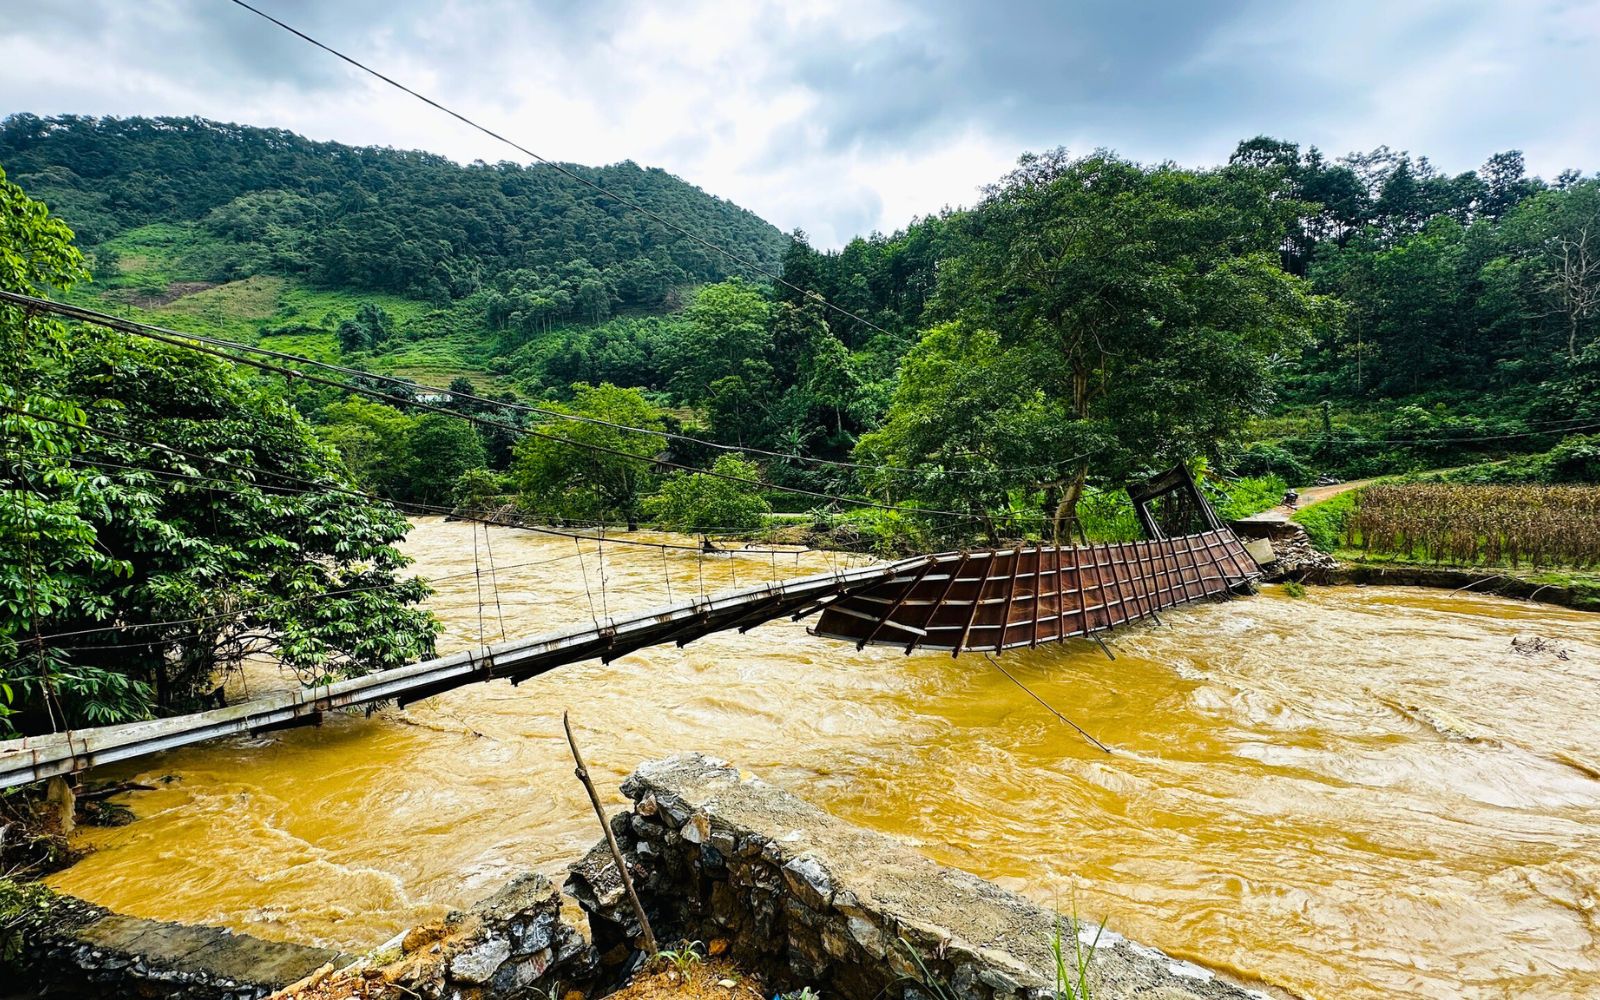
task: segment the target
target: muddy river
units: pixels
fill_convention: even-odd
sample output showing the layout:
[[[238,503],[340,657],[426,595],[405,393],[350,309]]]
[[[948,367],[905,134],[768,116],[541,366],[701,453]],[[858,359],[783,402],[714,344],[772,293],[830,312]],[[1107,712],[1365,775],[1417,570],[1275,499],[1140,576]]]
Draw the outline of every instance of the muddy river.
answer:
[[[477,900],[524,867],[556,874],[599,836],[560,733],[561,710],[570,708],[597,780],[609,794],[637,761],[691,748],[724,757],[848,818],[1041,901],[1097,918],[1138,940],[1304,997],[1595,997],[1600,985],[1600,616],[1473,595],[1386,588],[1322,588],[1297,601],[1270,587],[1261,596],[1164,612],[1165,623],[1118,630],[1114,663],[1088,642],[1006,654],[1007,669],[1109,746],[1110,756],[1090,745],[977,656],[913,655],[816,639],[788,620],[602,664],[573,664],[514,688],[504,681],[468,687],[398,711],[171,753],[117,772],[160,785],[129,799],[136,823],[83,834],[98,850],[53,880],[57,887],[124,912],[362,949],[413,923]],[[441,651],[574,623],[592,613],[660,604],[670,578],[674,596],[826,568],[837,558],[822,554],[711,556],[608,544],[604,547],[514,530],[481,527],[423,519],[407,543],[421,573],[439,581],[434,606],[448,625]]]

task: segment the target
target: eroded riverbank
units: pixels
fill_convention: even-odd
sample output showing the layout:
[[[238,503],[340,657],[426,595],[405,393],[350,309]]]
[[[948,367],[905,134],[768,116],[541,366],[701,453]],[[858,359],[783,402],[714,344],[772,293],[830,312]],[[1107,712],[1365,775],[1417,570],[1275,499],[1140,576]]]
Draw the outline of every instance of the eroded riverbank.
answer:
[[[407,925],[486,895],[518,867],[559,868],[595,839],[560,733],[560,710],[573,710],[604,793],[640,760],[696,749],[737,761],[852,821],[907,839],[938,860],[990,877],[1048,905],[1076,906],[1134,938],[1311,996],[1585,996],[1600,986],[1596,907],[1600,848],[1600,617],[1490,598],[1382,588],[1338,588],[1295,602],[1278,594],[1163,613],[1168,626],[1123,630],[1114,664],[1086,643],[1007,655],[1007,668],[1118,751],[1110,757],[1083,742],[978,657],[913,656],[816,640],[792,622],[560,670],[514,689],[503,683],[466,688],[375,719],[334,718],[322,728],[209,745],[160,757],[136,773],[175,779],[133,800],[139,823],[86,835],[101,849],[53,883],[128,914],[231,925],[264,936],[368,947]],[[707,588],[827,568],[827,555],[713,557],[607,545],[604,580],[592,544],[580,567],[572,540],[495,528],[492,538],[500,609],[508,635],[548,628],[601,610],[660,602],[665,566],[678,593]],[[472,526],[427,519],[408,542],[425,576],[444,577],[435,605],[451,626],[442,650],[476,643],[479,626]],[[1511,648],[1511,638],[1535,634],[1553,643],[1530,656]],[[486,572],[487,636],[500,631]]]

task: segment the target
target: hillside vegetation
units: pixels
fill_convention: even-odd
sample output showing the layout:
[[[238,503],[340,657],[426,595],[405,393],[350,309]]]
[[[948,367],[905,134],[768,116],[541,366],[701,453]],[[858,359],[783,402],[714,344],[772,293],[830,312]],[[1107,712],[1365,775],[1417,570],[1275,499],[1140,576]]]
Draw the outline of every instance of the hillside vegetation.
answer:
[[[1334,161],[1273,139],[1250,140],[1214,169],[1141,164],[1108,152],[1027,154],[976,203],[824,253],[669,175],[629,164],[575,170],[784,275],[785,284],[763,282],[552,168],[457,163],[424,154],[311,142],[288,133],[187,119],[43,119],[19,114],[0,126],[1,191],[0,286],[348,366],[329,383],[232,365],[9,307],[0,309],[4,458],[0,480],[0,730],[113,721],[203,704],[220,672],[268,648],[309,680],[348,675],[413,658],[431,646],[435,623],[416,607],[423,585],[400,583],[398,503],[424,512],[518,503],[529,516],[571,525],[660,523],[679,530],[758,529],[773,511],[805,514],[795,534],[900,553],[1024,539],[1125,538],[1136,530],[1120,484],[1183,460],[1199,471],[1220,510],[1247,514],[1315,475],[1360,476],[1451,466],[1463,481],[1533,483],[1600,479],[1600,295],[1600,178],[1528,178],[1515,152],[1454,177],[1387,149]],[[1356,500],[1307,526],[1324,545],[1337,545]],[[1396,545],[1436,549],[1432,526],[1405,524]]]

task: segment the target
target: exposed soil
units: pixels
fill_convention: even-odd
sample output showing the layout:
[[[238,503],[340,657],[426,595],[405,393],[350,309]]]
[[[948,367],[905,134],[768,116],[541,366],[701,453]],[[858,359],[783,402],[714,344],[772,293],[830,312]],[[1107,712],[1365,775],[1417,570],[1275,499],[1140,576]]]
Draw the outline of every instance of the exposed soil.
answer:
[[[216,282],[172,282],[167,285],[165,290],[158,294],[150,294],[149,289],[119,289],[107,293],[107,298],[145,309],[156,309],[170,304],[179,299],[217,286]]]
[[[651,971],[640,973],[621,989],[609,995],[608,1000],[765,1000],[759,982],[727,961],[715,958],[691,964],[681,971],[663,958]]]

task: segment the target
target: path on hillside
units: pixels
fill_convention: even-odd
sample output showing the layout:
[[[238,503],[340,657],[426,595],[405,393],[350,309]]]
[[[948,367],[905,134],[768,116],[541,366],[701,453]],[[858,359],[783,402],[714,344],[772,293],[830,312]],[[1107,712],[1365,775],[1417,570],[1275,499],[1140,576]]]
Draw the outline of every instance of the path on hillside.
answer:
[[[1239,520],[1246,522],[1286,522],[1299,510],[1309,505],[1323,501],[1348,491],[1362,488],[1376,482],[1377,478],[1368,478],[1327,485],[1312,486],[1299,490],[1299,500],[1294,507],[1283,504]]]

